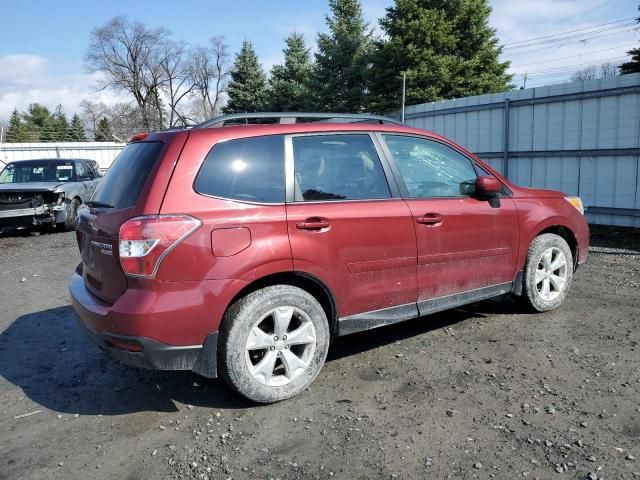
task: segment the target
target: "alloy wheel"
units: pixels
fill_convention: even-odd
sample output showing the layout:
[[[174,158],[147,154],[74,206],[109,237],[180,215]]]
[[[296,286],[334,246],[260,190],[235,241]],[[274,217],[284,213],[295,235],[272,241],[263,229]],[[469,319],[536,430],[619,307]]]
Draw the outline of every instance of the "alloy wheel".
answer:
[[[311,320],[307,314],[298,308],[291,306],[283,306],[272,310],[255,322],[248,335],[245,347],[245,357],[249,371],[256,380],[265,385],[275,387],[286,385],[304,373],[313,357],[316,346],[316,330]]]

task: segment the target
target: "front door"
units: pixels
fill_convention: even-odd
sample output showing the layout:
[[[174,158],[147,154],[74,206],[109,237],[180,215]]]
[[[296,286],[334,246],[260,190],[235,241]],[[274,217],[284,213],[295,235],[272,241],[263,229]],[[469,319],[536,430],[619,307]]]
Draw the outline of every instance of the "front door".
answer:
[[[509,291],[514,277],[518,251],[518,219],[515,203],[506,195],[492,201],[477,198],[468,194],[473,187],[477,176],[472,160],[446,144],[422,137],[397,135],[382,135],[397,174],[403,181],[401,186],[414,220],[417,242],[418,305],[421,314],[446,308],[448,301],[459,304]]]
[[[287,222],[293,257],[294,269],[310,273],[325,283],[335,295],[339,317],[343,318],[379,310],[366,319],[382,323],[395,313],[409,317],[417,316],[416,301],[416,240],[411,213],[405,201],[389,186],[383,165],[369,133],[324,134],[296,135],[287,138],[288,188],[291,192],[287,205]]]

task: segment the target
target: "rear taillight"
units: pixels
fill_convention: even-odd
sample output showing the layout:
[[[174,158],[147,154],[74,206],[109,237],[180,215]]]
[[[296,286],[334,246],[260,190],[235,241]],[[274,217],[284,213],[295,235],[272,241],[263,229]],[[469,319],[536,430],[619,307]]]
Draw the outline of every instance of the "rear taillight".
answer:
[[[187,215],[152,215],[132,218],[121,226],[119,234],[119,250],[120,262],[125,274],[132,276],[149,277],[154,277],[164,256],[192,233],[199,228],[202,222],[198,219]]]

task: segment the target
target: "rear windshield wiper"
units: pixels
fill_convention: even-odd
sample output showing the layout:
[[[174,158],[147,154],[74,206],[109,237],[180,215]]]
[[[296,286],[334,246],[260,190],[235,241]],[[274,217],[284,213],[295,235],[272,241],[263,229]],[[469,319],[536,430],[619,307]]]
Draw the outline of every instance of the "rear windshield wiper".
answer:
[[[90,200],[84,203],[89,207],[108,208],[114,208],[114,206],[103,202]]]

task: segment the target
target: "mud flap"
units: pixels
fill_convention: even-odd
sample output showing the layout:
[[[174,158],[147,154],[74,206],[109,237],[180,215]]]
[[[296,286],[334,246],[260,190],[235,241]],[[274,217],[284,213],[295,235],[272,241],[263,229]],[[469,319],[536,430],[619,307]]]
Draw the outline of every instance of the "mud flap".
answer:
[[[214,332],[209,334],[206,339],[197,359],[196,360],[193,366],[192,371],[207,378],[217,378],[218,374],[217,369],[217,358],[218,336],[218,332]]]

